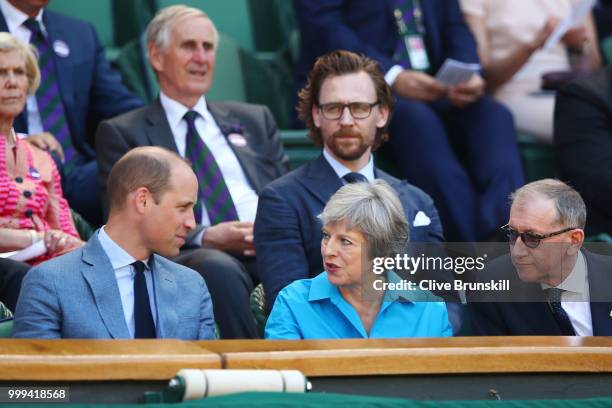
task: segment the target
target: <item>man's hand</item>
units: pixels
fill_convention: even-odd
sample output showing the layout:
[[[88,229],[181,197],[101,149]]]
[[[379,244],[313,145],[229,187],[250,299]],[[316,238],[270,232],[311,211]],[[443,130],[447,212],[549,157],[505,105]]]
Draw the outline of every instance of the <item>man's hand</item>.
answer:
[[[397,77],[393,83],[392,88],[397,94],[403,97],[428,102],[434,101],[442,97],[446,90],[445,86],[430,75],[416,71],[404,70]]]
[[[68,252],[71,250],[84,245],[84,242],[77,238],[65,233],[60,230],[48,230],[44,232],[44,243],[48,253],[53,254],[60,254]]]
[[[47,132],[42,132],[44,133],[32,134],[25,138],[26,141],[39,148],[45,150],[56,153],[59,157],[62,162],[64,161],[64,153],[62,148],[60,144],[57,140],[52,134]]]
[[[203,247],[217,249],[237,255],[248,256],[255,256],[255,251],[253,243],[253,222],[246,222],[233,221],[229,222],[223,222],[208,228],[204,236],[202,244]]]
[[[588,40],[586,29],[583,25],[570,28],[560,40],[571,50],[582,51],[585,44]]]
[[[483,95],[485,88],[485,83],[481,76],[475,73],[469,80],[454,86],[449,87],[447,96],[453,105],[459,107],[463,107],[476,101]]]

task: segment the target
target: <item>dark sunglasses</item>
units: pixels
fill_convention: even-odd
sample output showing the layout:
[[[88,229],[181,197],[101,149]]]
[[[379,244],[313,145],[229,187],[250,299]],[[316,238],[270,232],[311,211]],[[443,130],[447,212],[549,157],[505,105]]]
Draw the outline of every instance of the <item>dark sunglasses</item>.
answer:
[[[527,247],[532,248],[537,248],[542,240],[548,238],[576,229],[575,227],[566,228],[558,231],[546,234],[539,234],[531,232],[526,232],[520,233],[512,228],[506,224],[500,228],[502,232],[504,232],[509,241],[511,245],[515,244],[518,237],[520,236],[521,240]]]

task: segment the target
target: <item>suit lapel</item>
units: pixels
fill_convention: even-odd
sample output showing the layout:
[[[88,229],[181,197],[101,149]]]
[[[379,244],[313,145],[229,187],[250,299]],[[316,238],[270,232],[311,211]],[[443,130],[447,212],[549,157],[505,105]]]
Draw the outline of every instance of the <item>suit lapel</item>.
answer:
[[[322,154],[315,160],[307,163],[303,169],[304,175],[305,176],[297,180],[314,196],[325,205],[333,194],[340,188],[342,187],[343,183]]]
[[[157,307],[158,319],[158,331],[160,338],[172,338],[176,337],[176,330],[178,321],[178,317],[176,307],[176,300],[178,296],[177,287],[171,272],[163,266],[156,255],[154,255],[153,269],[155,285],[155,295]]]
[[[163,147],[173,151],[179,153],[164,110],[158,97],[148,108],[146,114],[146,130],[145,128],[146,135],[149,140],[150,145]]]
[[[94,299],[103,323],[108,330],[112,338],[130,338],[130,334],[126,323],[120,294],[113,268],[97,237],[97,231],[92,238],[87,242],[83,250],[81,269],[81,273],[91,289]]]
[[[248,144],[248,141],[255,139],[249,136],[249,129],[243,128],[243,135],[247,141],[247,146],[237,147],[227,139],[227,136],[223,130],[240,124],[240,120],[232,115],[230,111],[219,105],[207,101],[207,106],[209,111],[214,118],[217,124],[221,130],[224,137],[228,140],[228,144],[236,156],[250,184],[257,193],[260,193],[267,181],[260,178],[260,173],[257,167],[258,160],[255,153]]]

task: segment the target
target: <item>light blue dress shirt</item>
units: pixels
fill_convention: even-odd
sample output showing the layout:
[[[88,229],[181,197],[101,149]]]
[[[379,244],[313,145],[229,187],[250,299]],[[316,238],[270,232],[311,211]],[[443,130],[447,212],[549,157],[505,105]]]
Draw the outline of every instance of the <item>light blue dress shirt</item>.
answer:
[[[275,302],[265,328],[265,338],[272,339],[391,338],[430,337],[452,336],[445,303],[438,301],[411,301],[406,299],[411,297],[403,292],[386,292],[379,312],[368,336],[356,311],[342,296],[337,287],[328,282],[326,271],[313,278],[295,281],[280,292]],[[416,296],[422,299],[432,297],[422,292]],[[388,279],[392,282],[398,276],[391,272]]]
[[[109,259],[114,271],[121,299],[122,306],[127,327],[132,338],[134,338],[135,334],[134,303],[134,284],[135,270],[131,264],[137,260],[111,239],[102,226],[98,233],[98,238],[102,247]],[[155,294],[155,285],[153,275],[148,260],[144,260],[145,268],[144,273],[152,315],[156,329],[156,333],[158,338],[160,337]]]

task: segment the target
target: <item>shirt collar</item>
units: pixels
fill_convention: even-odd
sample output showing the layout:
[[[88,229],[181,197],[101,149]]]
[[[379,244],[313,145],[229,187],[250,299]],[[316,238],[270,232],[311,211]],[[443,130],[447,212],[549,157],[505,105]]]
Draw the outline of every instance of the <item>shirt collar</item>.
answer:
[[[352,172],[354,172],[339,162],[324,148],[323,151],[323,155],[332,168],[339,178],[341,178],[347,174]],[[371,153],[368,163],[362,168],[357,172],[365,176],[369,183],[375,180],[374,171],[373,156]]]
[[[6,0],[0,0],[0,10],[4,16],[8,27],[9,32],[14,32],[16,28],[22,26],[25,21],[31,17],[29,16],[18,9],[11,4]],[[44,33],[44,26],[42,18],[44,10],[44,8],[39,11],[39,12],[35,19],[40,25]]]
[[[116,270],[130,265],[137,260],[110,238],[110,236],[105,232],[105,228],[104,226],[99,229],[98,235],[98,239],[101,245],[108,257],[114,270]],[[153,257],[152,256],[144,263],[148,269],[152,266],[152,261]]]
[[[327,277],[327,272],[325,271],[311,279],[311,283],[308,300],[310,301],[314,301],[326,299],[331,299],[340,296],[340,293],[336,286],[332,285],[329,281]]]
[[[576,262],[572,270],[565,280],[557,286],[557,288],[570,292],[581,294],[585,294],[587,291],[586,287],[587,279],[587,271],[585,258],[581,251],[578,254]],[[552,286],[541,282],[541,287],[545,290],[551,288]]]
[[[167,116],[170,127],[175,128],[183,120],[184,116],[188,111],[192,110],[198,113],[205,121],[209,119],[210,115],[207,109],[207,104],[204,96],[201,97],[193,108],[189,108],[177,101],[172,99],[160,91],[160,102]]]

